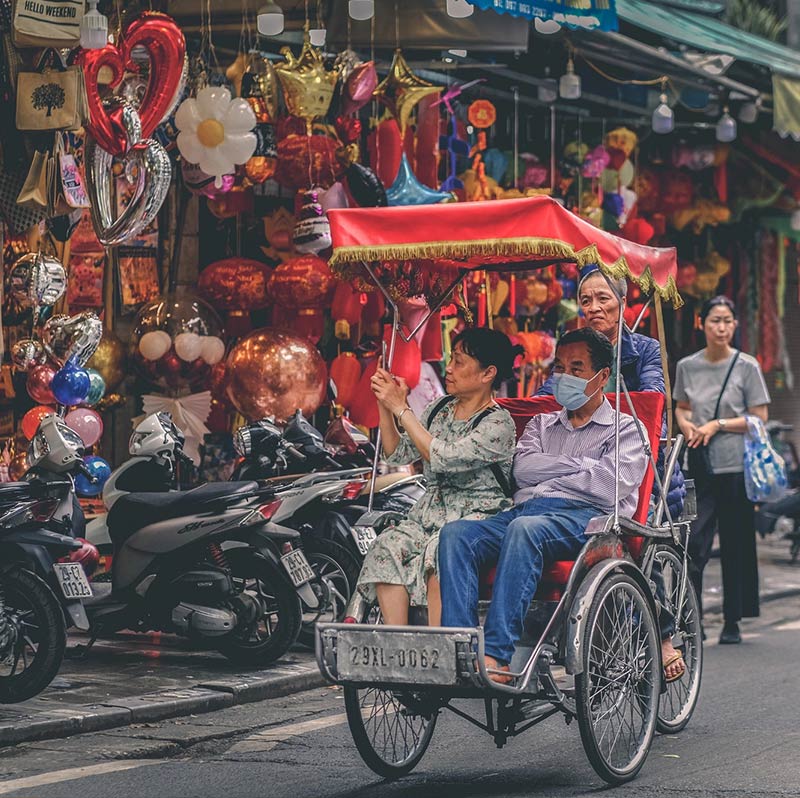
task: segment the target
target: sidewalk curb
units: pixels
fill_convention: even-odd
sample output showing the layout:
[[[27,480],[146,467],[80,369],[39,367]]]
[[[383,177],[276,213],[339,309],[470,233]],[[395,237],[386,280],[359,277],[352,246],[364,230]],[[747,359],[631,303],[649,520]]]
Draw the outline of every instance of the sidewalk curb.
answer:
[[[315,663],[291,664],[279,666],[266,678],[249,678],[241,676],[208,680],[186,689],[172,689],[111,700],[107,703],[78,705],[71,707],[60,707],[47,713],[0,724],[0,748],[11,746],[24,742],[64,738],[79,734],[124,727],[136,723],[155,722],[170,718],[207,713],[237,705],[256,702],[320,687],[326,684]],[[766,603],[800,595],[799,587],[768,592],[761,595],[761,602]],[[705,613],[717,613],[722,611],[722,602],[705,606]]]
[[[269,677],[248,679],[244,677],[211,680],[185,689],[172,689],[111,700],[107,703],[78,705],[54,709],[50,712],[0,723],[0,748],[11,746],[24,742],[65,738],[78,734],[119,728],[136,723],[154,722],[170,718],[206,713],[240,704],[250,703],[319,687],[326,683],[314,662],[305,665],[293,664],[277,668]]]

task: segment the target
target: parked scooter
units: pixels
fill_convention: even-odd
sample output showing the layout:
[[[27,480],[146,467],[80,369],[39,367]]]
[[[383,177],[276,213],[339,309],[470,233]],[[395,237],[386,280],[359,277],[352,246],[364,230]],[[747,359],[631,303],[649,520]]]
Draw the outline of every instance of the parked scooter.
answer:
[[[60,668],[66,646],[65,615],[71,624],[83,629],[90,626],[81,601],[92,595],[82,564],[68,560],[71,554],[81,550],[81,544],[72,537],[71,519],[73,482],[70,472],[84,470],[82,441],[53,414],[43,419],[31,443],[29,458],[33,465],[23,481],[0,485],[0,703],[20,702],[37,695],[50,683]]]
[[[93,642],[99,636],[124,629],[139,631],[159,630],[181,634],[216,649],[235,662],[246,665],[266,665],[283,655],[297,638],[302,617],[299,595],[312,607],[318,600],[309,583],[315,576],[299,545],[300,533],[272,522],[281,502],[272,490],[261,488],[254,482],[208,484],[185,492],[133,493],[119,496],[107,516],[107,527],[113,549],[112,582],[94,584],[93,595],[85,600]],[[60,422],[55,431],[59,446],[82,450],[82,445],[65,439],[70,431]],[[165,418],[162,434],[170,433]]]
[[[332,541],[314,538],[297,535],[296,516],[307,506],[317,507],[324,499],[335,499],[348,489],[348,481],[297,480],[293,477],[287,484],[276,483],[266,486],[280,503],[275,509],[272,522],[291,528],[297,536],[296,546],[302,548],[313,575],[297,590],[302,602],[303,622],[299,642],[313,645],[313,625],[319,620],[336,620],[341,617],[358,575],[359,564],[351,554]],[[87,538],[107,556],[113,554],[113,531],[109,528],[117,503],[133,491],[140,493],[146,491],[158,496],[176,490],[178,469],[190,459],[183,454],[183,436],[167,413],[149,415],[139,423],[131,436],[129,448],[132,457],[112,473],[103,490],[103,499],[110,513],[93,519],[87,526]],[[229,492],[233,483],[218,483],[213,487],[221,494]],[[356,490],[363,486],[363,479],[355,483]],[[357,481],[360,472],[354,471],[351,478]]]

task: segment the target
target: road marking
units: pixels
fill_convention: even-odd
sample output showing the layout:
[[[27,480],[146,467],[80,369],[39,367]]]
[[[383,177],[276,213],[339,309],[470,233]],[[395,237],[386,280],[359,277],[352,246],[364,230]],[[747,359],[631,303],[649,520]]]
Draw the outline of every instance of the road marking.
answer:
[[[167,760],[123,760],[50,772],[28,777],[7,781],[0,782],[0,795],[27,789],[32,789],[64,781],[80,779],[152,765],[161,764]]]
[[[227,753],[267,752],[273,749],[278,745],[292,737],[343,724],[347,722],[347,715],[343,713],[338,715],[327,716],[307,721],[267,729],[250,736],[241,741],[229,749]]]

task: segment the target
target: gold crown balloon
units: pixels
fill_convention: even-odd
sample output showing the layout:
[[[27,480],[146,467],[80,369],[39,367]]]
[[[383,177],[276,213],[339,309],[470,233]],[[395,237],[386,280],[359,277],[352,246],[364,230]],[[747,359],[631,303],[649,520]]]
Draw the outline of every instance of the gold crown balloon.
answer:
[[[436,86],[420,78],[412,72],[400,49],[396,49],[388,76],[376,88],[374,95],[380,102],[388,108],[397,121],[400,129],[401,137],[404,136],[412,110],[424,97],[441,92],[443,87]]]
[[[303,47],[299,58],[295,58],[289,46],[282,48],[281,52],[286,62],[275,65],[275,70],[282,88],[289,113],[306,120],[307,132],[311,136],[313,120],[317,117],[324,116],[328,111],[339,75],[339,66],[330,71],[325,68],[321,51],[311,45],[308,30],[306,28]]]

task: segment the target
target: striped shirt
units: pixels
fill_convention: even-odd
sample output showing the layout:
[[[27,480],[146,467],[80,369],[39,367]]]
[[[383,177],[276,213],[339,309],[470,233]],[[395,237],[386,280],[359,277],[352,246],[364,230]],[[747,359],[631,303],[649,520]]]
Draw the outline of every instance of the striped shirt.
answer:
[[[532,498],[553,498],[568,499],[591,504],[607,515],[614,511],[615,411],[605,398],[589,421],[577,428],[572,426],[566,410],[540,414],[531,419],[517,445],[514,458],[513,473],[518,489],[514,496],[515,505]],[[623,413],[620,425],[620,514],[627,517],[633,516],[638,503],[638,488],[646,473],[647,457],[633,418]]]

